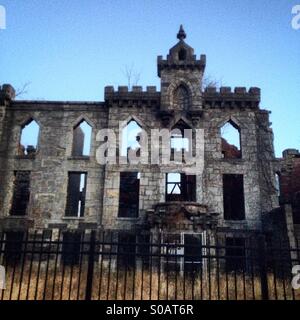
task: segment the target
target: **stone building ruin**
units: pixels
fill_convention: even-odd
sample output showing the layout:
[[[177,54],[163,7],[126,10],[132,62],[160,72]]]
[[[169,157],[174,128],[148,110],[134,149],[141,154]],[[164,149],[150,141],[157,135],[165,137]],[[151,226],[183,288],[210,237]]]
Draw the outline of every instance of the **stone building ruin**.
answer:
[[[285,160],[274,158],[273,135],[269,120],[269,111],[260,108],[260,88],[228,87],[201,89],[206,65],[206,55],[196,57],[194,49],[185,42],[186,34],[181,26],[177,36],[178,42],[169,52],[166,58],[159,56],[157,60],[157,73],[161,82],[160,91],[151,85],[144,90],[139,86],[128,87],[120,86],[116,89],[111,86],[105,87],[104,102],[40,101],[15,100],[15,89],[10,85],[5,84],[1,86],[0,103],[0,229],[5,232],[15,232],[44,229],[61,230],[74,233],[90,229],[105,230],[114,230],[120,233],[119,241],[128,241],[132,229],[141,233],[146,229],[156,237],[160,234],[166,235],[164,240],[178,237],[177,241],[192,241],[193,234],[201,236],[202,232],[224,234],[224,241],[238,236],[241,241],[250,234],[265,232],[272,233],[272,214],[280,209],[276,176],[285,167],[290,169],[291,152],[287,152]],[[105,141],[97,141],[97,132],[102,129],[113,129],[117,136],[122,135],[120,121],[126,125],[132,123],[149,133],[151,129],[177,129],[172,138],[177,143],[181,141],[181,147],[170,146],[170,164],[135,163],[99,164],[96,159],[97,150]],[[193,134],[197,128],[204,132],[203,171],[187,174],[185,162],[172,161],[173,154],[196,146],[192,138],[183,138],[185,129],[190,129]],[[21,144],[22,130],[34,121],[38,127],[37,146]],[[233,145],[222,136],[222,127],[229,125],[238,137],[239,145]],[[88,137],[80,126],[83,122],[90,128],[89,149],[84,151],[84,140]],[[289,226],[288,222],[280,232],[288,234]],[[116,151],[117,159],[127,157]],[[133,149],[137,156],[141,156],[140,149]],[[292,157],[299,159],[299,152]],[[117,140],[116,149],[121,150]],[[285,209],[282,213],[285,222]]]

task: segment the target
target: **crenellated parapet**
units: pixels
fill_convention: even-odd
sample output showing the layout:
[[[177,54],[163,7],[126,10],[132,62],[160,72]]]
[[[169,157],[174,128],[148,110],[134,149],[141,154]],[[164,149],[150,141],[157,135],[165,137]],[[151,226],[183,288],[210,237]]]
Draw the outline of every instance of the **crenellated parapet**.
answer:
[[[125,107],[128,106],[138,106],[158,107],[160,103],[160,92],[157,91],[155,86],[147,86],[144,92],[142,86],[134,86],[130,89],[126,86],[119,86],[116,91],[113,86],[105,86],[105,95],[104,93],[105,102],[110,106],[114,105],[115,106]]]
[[[215,87],[207,87],[203,93],[203,98],[204,102],[203,104],[204,108],[248,108],[255,109],[259,108],[259,105],[261,98],[260,88],[255,87],[251,87],[248,91],[245,87],[236,87],[233,89],[230,87],[223,87],[219,88],[219,90]]]
[[[158,74],[159,78],[161,75],[161,71],[164,70],[181,70],[179,69],[186,70],[188,69],[193,70],[197,70],[197,69],[203,72],[204,72],[206,64],[206,56],[201,54],[200,59],[197,59],[196,55],[187,55],[186,59],[182,60],[179,60],[177,55],[172,54],[168,54],[166,59],[163,59],[163,56],[158,56],[157,61],[158,70]]]

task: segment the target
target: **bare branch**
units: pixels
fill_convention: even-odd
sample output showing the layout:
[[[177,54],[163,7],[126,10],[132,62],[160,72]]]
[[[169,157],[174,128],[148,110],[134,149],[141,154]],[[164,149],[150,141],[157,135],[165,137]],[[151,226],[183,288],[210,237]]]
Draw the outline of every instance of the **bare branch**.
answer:
[[[16,94],[15,97],[19,97],[19,98],[24,95],[28,93],[28,87],[30,86],[31,82],[26,82],[21,88],[17,88],[16,90]]]
[[[137,72],[139,73],[135,73],[134,76],[134,85],[137,86],[140,80],[141,72]]]
[[[213,87],[220,87],[222,85],[222,81],[220,80],[212,79],[210,75],[207,75],[203,77],[202,82],[202,90],[206,89],[204,88]]]
[[[132,63],[130,67],[127,65],[126,64],[122,71],[122,72],[127,81],[127,83],[129,90],[131,89],[132,85],[138,85],[138,84],[140,80],[141,72],[136,72],[134,68],[134,64]]]

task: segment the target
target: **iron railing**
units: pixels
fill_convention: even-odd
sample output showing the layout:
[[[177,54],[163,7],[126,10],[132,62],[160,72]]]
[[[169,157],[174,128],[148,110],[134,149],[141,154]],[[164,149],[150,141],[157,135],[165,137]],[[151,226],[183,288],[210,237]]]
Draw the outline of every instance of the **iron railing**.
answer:
[[[156,300],[244,300],[273,299],[277,300],[300,299],[300,291],[292,288],[292,266],[300,264],[300,247],[290,248],[285,240],[267,241],[264,235],[241,238],[231,237],[229,242],[224,235],[187,234],[189,235],[175,234],[169,235],[147,232],[87,231],[80,233],[45,230],[41,232],[9,232],[0,234],[0,264],[5,267],[6,290],[0,290],[0,300]]]

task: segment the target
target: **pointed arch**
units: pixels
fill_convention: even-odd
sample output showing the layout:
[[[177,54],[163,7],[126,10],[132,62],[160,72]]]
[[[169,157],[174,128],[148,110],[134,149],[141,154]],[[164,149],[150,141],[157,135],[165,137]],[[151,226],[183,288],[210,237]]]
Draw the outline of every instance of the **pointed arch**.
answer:
[[[243,127],[242,123],[240,123],[240,122],[237,118],[232,115],[231,115],[229,116],[228,116],[220,122],[218,127],[220,128],[224,126],[225,124],[229,122],[235,127],[239,128],[241,130]]]
[[[145,130],[147,129],[147,127],[145,123],[138,117],[134,115],[131,115],[126,118],[126,119],[122,121],[121,128],[122,129],[128,125],[131,121],[135,121],[139,126]]]
[[[90,119],[86,114],[83,114],[81,115],[74,120],[71,124],[73,128],[77,126],[79,124],[84,121],[88,124],[93,128],[95,127],[95,125],[93,121],[91,120]]]
[[[120,128],[121,142],[121,156],[128,156],[128,152],[131,150],[137,150],[138,153],[139,151],[139,134],[143,129],[141,123],[137,117],[133,116],[129,116],[122,124]]]
[[[88,156],[90,155],[92,135],[92,125],[87,121],[85,117],[80,117],[76,124],[73,126],[73,130],[72,151],[72,155],[76,157],[77,156]]]
[[[37,123],[40,128],[41,126],[41,124],[39,120],[34,116],[29,116],[28,118],[28,115],[25,119],[24,117],[20,124],[21,128],[25,127],[26,126],[32,122],[33,121]]]
[[[169,100],[168,102],[172,109],[181,110],[186,110],[192,105],[192,101],[195,94],[193,87],[189,81],[184,81],[180,79],[178,79],[170,84],[167,91],[167,95]]]
[[[30,117],[21,124],[21,128],[20,137],[18,145],[18,155],[25,156],[33,156],[36,154],[38,147],[39,144],[40,128],[38,121],[36,121],[34,117]]]
[[[224,159],[238,159],[242,157],[241,138],[241,130],[239,125],[230,117],[227,121],[223,122],[221,126],[220,125],[221,147],[221,151]]]
[[[189,126],[187,122],[181,118],[172,126],[171,131],[171,138],[170,145],[171,161],[175,160],[184,162],[185,160],[185,153],[191,153],[192,147],[192,130],[191,126]]]
[[[175,116],[173,120],[170,124],[169,126],[169,130],[171,130],[177,126],[177,127],[182,126],[186,128],[184,129],[192,129],[193,127],[192,123],[185,117],[184,116],[179,114],[180,115]]]
[[[180,84],[174,91],[173,94],[173,108],[176,110],[188,110],[190,105],[190,97],[189,93],[185,85]]]

